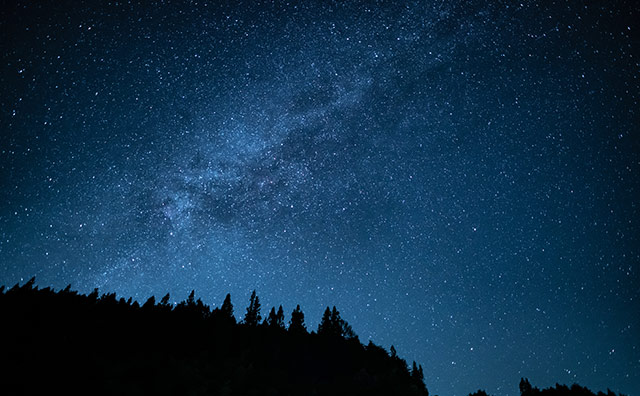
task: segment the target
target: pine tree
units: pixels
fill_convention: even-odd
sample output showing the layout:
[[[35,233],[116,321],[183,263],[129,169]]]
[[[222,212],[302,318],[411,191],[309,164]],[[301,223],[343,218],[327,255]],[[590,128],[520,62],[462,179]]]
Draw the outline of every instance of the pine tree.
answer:
[[[260,322],[261,318],[260,311],[260,304],[258,296],[256,295],[256,291],[254,290],[251,295],[250,299],[250,303],[246,310],[245,318],[244,319],[244,323],[251,326],[257,326]]]
[[[235,323],[235,318],[233,315],[233,306],[231,302],[231,299],[230,294],[227,294],[222,305],[220,310],[222,314],[224,317],[233,320]]]
[[[331,310],[327,307],[324,313],[320,324],[318,328],[318,334],[332,336],[336,336],[348,339],[357,338],[357,337],[350,325],[340,317],[340,313],[335,306]]]
[[[161,299],[160,304],[161,306],[166,307],[170,306],[169,299],[170,301],[170,294],[168,293]]]
[[[34,275],[31,279],[22,286],[22,289],[26,290],[30,290],[31,289],[37,290],[37,287],[34,288],[35,283],[36,279]],[[95,289],[96,291],[99,289]]]
[[[148,310],[149,310],[155,307],[155,298],[156,297],[152,296],[143,304],[142,308]]]
[[[196,305],[195,298],[195,292],[196,291],[192,290],[189,295],[186,301],[186,305],[192,307]]]
[[[275,327],[277,322],[277,315],[274,307],[272,307],[269,313],[267,318],[265,319],[264,324],[270,327]]]
[[[526,378],[521,378],[521,380],[519,386],[521,396],[529,396],[534,394],[539,393],[539,392],[538,388],[533,388],[528,379]]]
[[[285,325],[284,321],[285,321],[283,309],[281,305],[280,305],[276,315],[276,320],[275,325],[280,328],[283,328],[284,330]]]
[[[170,294],[168,293],[159,301],[161,302],[157,305],[161,310],[166,311],[171,311],[172,309],[173,308],[171,303],[169,302],[170,298]]]
[[[318,327],[317,334],[327,336],[325,335],[330,335],[332,330],[331,317],[331,311],[329,307],[327,307],[323,315]]]
[[[291,318],[288,330],[294,333],[306,333],[306,327],[304,321],[304,314],[301,309],[299,304],[292,312]]]
[[[424,377],[423,370],[421,365],[417,365],[415,361],[413,361],[411,373],[411,377],[417,382],[421,384],[425,383],[424,382]]]
[[[171,303],[169,303],[169,299],[171,298],[171,295],[168,293],[164,295],[160,301],[160,304],[158,304],[159,307],[165,310],[171,310]]]
[[[343,338],[348,339],[358,338],[352,328],[345,320],[341,319],[340,320],[339,324],[340,326],[340,333]]]
[[[333,335],[342,336],[342,334],[341,327],[342,329],[341,322],[340,314],[339,312],[335,306],[333,306],[331,314],[331,321],[330,319],[331,327],[331,334]]]

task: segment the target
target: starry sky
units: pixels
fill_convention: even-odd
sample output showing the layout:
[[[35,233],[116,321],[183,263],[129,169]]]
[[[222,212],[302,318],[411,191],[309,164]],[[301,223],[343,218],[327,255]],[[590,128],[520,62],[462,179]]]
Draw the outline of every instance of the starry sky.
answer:
[[[218,307],[229,291],[240,318],[255,288],[265,309],[282,304],[288,314],[299,303],[314,330],[326,305],[336,305],[365,344],[369,339],[423,365],[430,394],[464,395],[481,388],[494,395],[517,395],[520,376],[541,387],[576,382],[594,389],[640,395],[640,242],[639,35],[640,6],[633,1],[581,2],[432,1],[235,1],[163,1],[151,7],[134,1],[12,1],[2,6],[0,85],[0,284],[12,285],[36,276],[38,285],[113,292],[141,300],[170,292],[175,301],[184,300],[191,289],[206,303]]]

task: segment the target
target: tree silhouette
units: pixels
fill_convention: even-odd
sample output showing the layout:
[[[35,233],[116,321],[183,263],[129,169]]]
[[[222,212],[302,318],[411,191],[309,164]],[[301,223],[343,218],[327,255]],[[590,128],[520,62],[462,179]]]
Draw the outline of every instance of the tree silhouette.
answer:
[[[268,316],[264,323],[270,327],[277,328],[284,328],[284,315],[282,306],[280,306],[276,314],[276,312],[275,308],[272,308]]]
[[[24,284],[22,288],[26,290],[29,289],[34,289],[36,279],[34,275],[29,281]],[[97,288],[93,290],[97,292],[98,289]],[[35,287],[35,290],[37,290],[37,287]]]
[[[275,327],[276,325],[277,319],[277,315],[274,307],[272,307],[267,317],[264,322],[264,324],[270,327]]]
[[[246,310],[245,318],[244,319],[244,323],[250,326],[257,326],[260,322],[261,318],[260,311],[261,306],[259,301],[259,297],[256,295],[256,291],[254,289],[250,297],[250,301],[249,305]]]
[[[155,306],[155,298],[156,297],[152,296],[143,304],[142,308],[146,310],[150,310],[154,308]]]
[[[95,302],[96,302],[99,296],[99,290],[98,288],[94,288],[94,290],[87,296],[90,301]],[[32,285],[32,281],[34,281],[33,277],[24,287],[26,287],[30,282]]]
[[[170,298],[170,294],[168,292],[161,300],[159,304],[158,305],[159,309],[163,310],[164,311],[170,311],[172,310],[172,306],[170,302],[169,303]]]
[[[233,315],[233,306],[231,302],[231,297],[229,293],[228,293],[225,298],[220,310],[223,316],[234,321],[235,323],[235,318]]]
[[[294,333],[306,333],[306,327],[304,321],[304,314],[301,309],[299,304],[292,312],[288,330]]]
[[[186,305],[189,306],[194,306],[196,305],[195,300],[195,292],[196,291],[192,290],[189,295],[186,301]]]
[[[209,306],[205,305],[200,298],[195,299],[195,292],[196,291],[192,290],[185,301],[181,301],[176,307],[175,310],[184,314],[192,318],[198,317],[203,318],[208,318],[211,314]]]
[[[421,365],[417,365],[415,361],[413,361],[411,373],[411,376],[414,380],[415,381],[420,383],[424,383],[424,378],[423,369]]]
[[[169,299],[170,301],[170,295],[168,292],[161,300],[159,305],[160,305],[164,307],[170,306]]]
[[[298,305],[292,312],[288,335],[282,331],[272,331],[256,325],[260,317],[260,302],[254,290],[251,296],[245,327],[219,320],[222,309],[215,309],[216,317],[211,318],[209,307],[192,293],[173,310],[167,293],[156,306],[155,297],[150,297],[141,309],[137,301],[116,298],[115,293],[107,293],[98,298],[98,290],[85,296],[67,288],[56,292],[49,288],[39,289],[30,281],[7,290],[0,287],[0,310],[3,316],[4,330],[14,342],[8,343],[3,351],[6,361],[11,362],[3,373],[6,379],[3,388],[7,394],[26,394],[19,391],[29,382],[29,394],[60,394],[71,369],[74,381],[88,388],[97,381],[107,387],[105,394],[140,394],[141,387],[167,394],[311,394],[319,396],[339,394],[376,396],[381,395],[428,396],[422,367],[414,361],[409,367],[392,345],[390,353],[370,342],[366,347],[356,340],[348,340],[350,326],[341,318],[337,308],[326,309],[318,330],[320,337],[305,332],[303,312]],[[619,396],[611,391],[595,393],[577,384],[538,389],[522,378],[519,385],[522,396]],[[284,313],[280,306],[271,310],[266,321],[275,328],[284,326]],[[226,296],[224,312],[233,313],[229,294]],[[127,328],[146,337],[130,337],[130,333],[117,330]],[[35,361],[34,356],[53,356],[52,360]],[[470,396],[488,396],[484,390],[478,390]],[[166,334],[180,334],[184,336],[167,338]],[[30,382],[35,377],[43,380]]]
[[[340,313],[335,306],[330,310],[328,306],[324,313],[318,328],[318,335],[341,337],[347,339],[358,338],[348,323],[340,317]]]
[[[533,395],[537,393],[539,393],[539,391],[536,387],[534,391],[534,389],[527,378],[521,378],[521,380],[519,386],[521,396],[528,396]]]
[[[356,339],[358,338],[352,328],[345,320],[341,319],[340,320],[339,322],[341,331],[341,336],[346,339]]]
[[[332,331],[331,312],[328,306],[324,312],[318,327],[317,334],[320,335],[328,335],[332,334]]]
[[[275,325],[280,328],[284,328],[285,324],[284,319],[285,321],[283,309],[281,305],[280,305],[276,315],[276,320]]]

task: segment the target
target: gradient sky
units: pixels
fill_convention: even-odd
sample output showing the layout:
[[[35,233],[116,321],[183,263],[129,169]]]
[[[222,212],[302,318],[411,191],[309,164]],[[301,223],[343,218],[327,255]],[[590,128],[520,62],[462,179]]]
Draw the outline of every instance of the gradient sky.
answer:
[[[0,284],[12,285],[36,275],[38,285],[113,292],[140,300],[169,293],[179,302],[193,289],[207,304],[218,306],[229,291],[240,318],[255,287],[266,310],[281,303],[288,315],[300,303],[311,328],[315,328],[326,305],[336,305],[358,335],[422,364],[430,394],[461,396],[481,388],[494,395],[517,395],[521,376],[538,386],[577,382],[591,388],[640,395],[640,242],[639,35],[640,6],[634,1],[578,2],[426,1],[272,2],[162,1],[151,7],[128,1],[10,1],[2,5],[0,85]]]

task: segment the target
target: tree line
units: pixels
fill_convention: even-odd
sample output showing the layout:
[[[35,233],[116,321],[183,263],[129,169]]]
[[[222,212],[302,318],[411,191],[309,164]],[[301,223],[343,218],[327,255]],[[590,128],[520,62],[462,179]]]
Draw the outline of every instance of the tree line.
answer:
[[[117,298],[115,293],[100,294],[97,288],[85,296],[69,287],[58,291],[48,288],[39,289],[32,278],[22,286],[18,284],[7,290],[0,286],[0,322],[4,331],[3,360],[6,368],[2,371],[3,389],[8,394],[69,394],[176,395],[391,395],[428,396],[423,368],[414,361],[409,366],[392,345],[388,351],[370,341],[364,346],[336,307],[326,308],[316,331],[307,330],[304,313],[299,305],[292,311],[287,325],[282,306],[271,308],[263,320],[260,300],[254,289],[241,321],[236,320],[230,294],[226,295],[221,307],[211,309],[191,292],[185,301],[173,304],[168,293],[157,302],[153,296],[141,305],[131,299]],[[519,386],[521,396],[618,396],[610,390],[596,393],[575,384],[570,387],[562,385],[540,390],[523,378]],[[478,390],[469,396],[488,396],[484,390]]]
[[[308,330],[302,308],[297,304],[287,323],[282,305],[268,310],[264,318],[260,300],[256,292],[252,292],[241,320],[236,319],[230,293],[226,296],[221,306],[212,309],[192,292],[184,301],[173,303],[168,293],[159,300],[152,296],[143,303],[118,297],[113,293],[100,294],[98,288],[83,296],[69,287],[58,291],[48,288],[38,288],[33,279],[21,286],[17,285],[7,290],[0,286],[0,313],[8,341],[3,359],[11,363],[4,373],[9,388],[16,394],[67,393],[68,386],[81,384],[93,394],[125,394],[264,395],[386,395],[393,394],[428,396],[422,367],[414,362],[410,365],[392,349],[392,354],[370,341],[364,346],[336,307],[327,307],[316,330]],[[103,384],[102,392],[94,384]]]
[[[292,310],[288,328],[285,324],[285,314],[281,304],[277,310],[273,306],[263,321],[261,312],[262,308],[259,297],[254,289],[250,296],[244,317],[238,324],[249,326],[264,326],[274,328],[285,329],[294,333],[307,333],[304,314],[299,304]],[[200,299],[195,300],[195,290],[192,290],[186,300],[176,304],[174,308],[170,302],[171,295],[167,293],[157,305],[154,295],[150,297],[141,307],[146,310],[155,309],[161,309],[169,311],[174,310],[178,312],[188,312],[203,319],[214,317],[223,318],[235,323],[236,319],[230,293],[227,294],[220,308],[214,308],[213,310]],[[359,339],[351,327],[340,315],[340,313],[334,305],[332,308],[326,307],[317,329],[317,334],[323,336],[334,336],[346,339]],[[125,301],[122,297],[120,303],[129,304],[136,308],[137,302]],[[96,288],[89,296],[93,299],[97,299],[99,294]],[[104,294],[101,299],[113,299],[116,295]],[[33,284],[35,278],[26,283]]]
[[[530,381],[526,378],[522,378],[519,384],[520,396],[626,396],[622,394],[617,394],[608,388],[606,393],[600,391],[596,393],[585,387],[575,384],[568,386],[556,383],[556,385],[548,388],[540,389],[531,385]],[[490,396],[483,390],[479,390],[468,395],[470,396]]]

